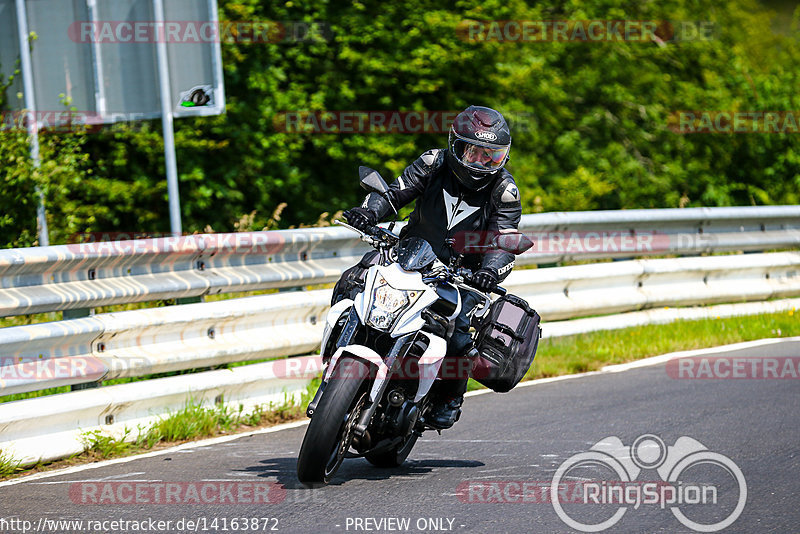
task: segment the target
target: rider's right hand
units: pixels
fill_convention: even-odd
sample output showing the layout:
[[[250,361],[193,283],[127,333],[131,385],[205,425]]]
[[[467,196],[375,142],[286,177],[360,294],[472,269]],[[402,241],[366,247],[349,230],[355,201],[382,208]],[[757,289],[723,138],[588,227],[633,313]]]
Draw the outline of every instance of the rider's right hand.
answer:
[[[355,207],[342,213],[349,225],[363,232],[367,232],[369,228],[375,225],[377,221],[377,217],[371,210],[361,207]]]

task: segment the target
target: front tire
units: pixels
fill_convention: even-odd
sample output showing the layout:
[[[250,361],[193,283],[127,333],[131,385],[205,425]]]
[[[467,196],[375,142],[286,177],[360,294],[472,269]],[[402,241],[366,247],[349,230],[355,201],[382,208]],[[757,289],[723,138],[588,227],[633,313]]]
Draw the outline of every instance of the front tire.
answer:
[[[367,383],[370,365],[358,359],[344,358],[337,363],[307,430],[299,453],[297,465],[297,474],[299,481],[308,486],[318,486],[328,484],[341,464],[353,438],[353,429],[368,398]]]
[[[392,449],[376,454],[366,454],[365,457],[373,466],[384,468],[390,468],[397,467],[403,464],[414,446],[418,438],[417,433],[412,433],[402,442]]]

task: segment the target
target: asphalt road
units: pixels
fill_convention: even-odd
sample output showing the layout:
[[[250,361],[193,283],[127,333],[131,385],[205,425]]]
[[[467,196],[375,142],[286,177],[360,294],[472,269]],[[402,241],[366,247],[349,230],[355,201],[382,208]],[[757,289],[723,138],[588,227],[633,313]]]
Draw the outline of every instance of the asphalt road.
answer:
[[[800,518],[800,380],[789,379],[684,379],[675,377],[674,368],[661,364],[614,373],[604,373],[519,388],[505,395],[491,394],[467,398],[461,422],[440,436],[427,431],[402,468],[380,471],[361,459],[346,460],[331,486],[315,490],[304,489],[296,482],[294,470],[304,426],[38,480],[0,487],[0,532],[46,531],[51,532],[257,532],[271,531],[308,533],[379,532],[573,532],[548,500],[550,482],[561,464],[606,438],[617,437],[627,447],[644,434],[656,435],[668,446],[685,436],[726,457],[740,469],[746,482],[746,501],[741,514],[724,532],[798,532]],[[735,510],[740,490],[734,472],[699,464],[686,470],[673,487],[715,488],[717,501],[678,507],[687,517],[708,522],[721,521]],[[604,532],[693,532],[666,507],[650,502],[636,507],[631,500],[620,520]],[[586,523],[598,523],[610,517],[622,504],[586,504],[572,494],[561,506],[569,518]],[[800,342],[743,349],[727,357],[749,358],[794,357],[795,371],[800,357]],[[563,482],[621,480],[610,468],[595,465],[569,471]],[[653,466],[659,459],[657,438],[644,438],[637,462]],[[641,482],[662,480],[654,469],[643,469],[636,479]],[[54,524],[56,520],[79,520],[83,525]],[[170,496],[165,484],[181,482]],[[276,502],[250,503],[255,497]],[[630,451],[621,455],[630,466]]]

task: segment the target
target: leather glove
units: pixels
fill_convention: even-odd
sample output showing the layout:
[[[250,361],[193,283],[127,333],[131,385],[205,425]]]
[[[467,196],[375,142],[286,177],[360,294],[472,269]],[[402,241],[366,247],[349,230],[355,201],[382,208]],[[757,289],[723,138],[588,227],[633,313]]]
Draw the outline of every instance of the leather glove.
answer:
[[[499,277],[495,270],[483,268],[475,272],[472,285],[483,292],[490,292],[497,288]]]
[[[365,233],[370,227],[375,225],[377,221],[377,217],[371,210],[360,207],[355,207],[342,213],[347,220],[348,224]]]

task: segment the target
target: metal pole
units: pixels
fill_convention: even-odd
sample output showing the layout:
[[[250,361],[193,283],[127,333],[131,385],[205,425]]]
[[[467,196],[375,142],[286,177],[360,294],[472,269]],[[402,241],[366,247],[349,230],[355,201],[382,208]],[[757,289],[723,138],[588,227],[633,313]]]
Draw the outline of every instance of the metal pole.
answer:
[[[157,53],[159,73],[160,94],[162,113],[162,125],[164,141],[165,164],[166,168],[169,202],[171,232],[175,236],[180,236],[182,232],[177,168],[174,139],[173,120],[166,36],[164,29],[165,14],[162,0],[153,0],[155,20],[159,29],[157,33]]]
[[[24,0],[16,0],[17,22],[18,28],[25,106],[29,114],[27,124],[30,146],[30,156],[35,169],[40,168],[40,149],[38,135],[38,123],[36,115],[36,105],[34,89],[27,17]],[[40,246],[49,246],[49,235],[46,217],[44,194],[37,183],[35,189],[38,196],[37,219],[37,227]]]

